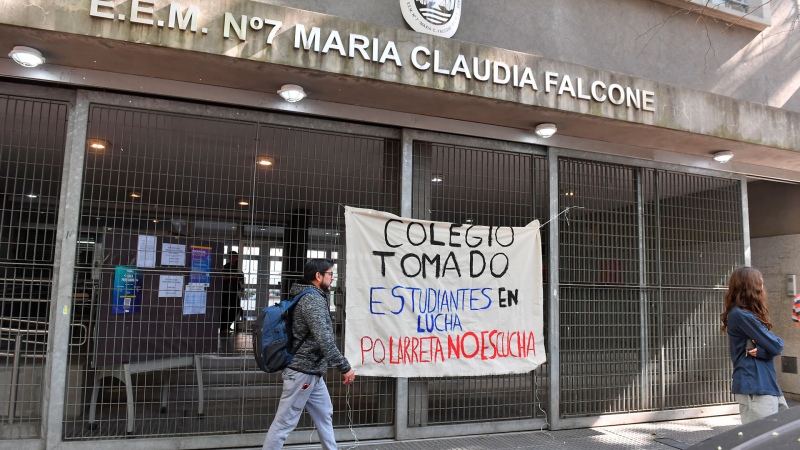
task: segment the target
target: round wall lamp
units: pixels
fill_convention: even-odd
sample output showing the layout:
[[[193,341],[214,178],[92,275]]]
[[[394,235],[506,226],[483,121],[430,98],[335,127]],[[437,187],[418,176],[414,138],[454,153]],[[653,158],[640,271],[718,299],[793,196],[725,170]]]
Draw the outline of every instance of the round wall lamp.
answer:
[[[274,160],[272,157],[268,156],[259,156],[257,159],[257,164],[260,166],[266,167],[274,165]]]
[[[39,51],[30,47],[20,46],[15,46],[9,54],[9,56],[16,62],[24,67],[35,67],[45,62],[45,59]]]
[[[536,126],[535,130],[535,134],[541,138],[547,139],[553,136],[557,132],[557,128],[555,124],[549,123],[543,123]]]
[[[278,94],[288,102],[292,103],[297,102],[301,100],[306,97],[306,94],[302,87],[297,85],[291,84],[287,84],[282,86],[280,90],[278,90]]]
[[[726,163],[730,161],[734,156],[733,152],[729,151],[718,151],[713,153],[713,159],[718,162],[721,163]]]
[[[87,140],[87,144],[91,149],[100,151],[108,149],[110,146],[110,142],[102,139],[95,138]]]

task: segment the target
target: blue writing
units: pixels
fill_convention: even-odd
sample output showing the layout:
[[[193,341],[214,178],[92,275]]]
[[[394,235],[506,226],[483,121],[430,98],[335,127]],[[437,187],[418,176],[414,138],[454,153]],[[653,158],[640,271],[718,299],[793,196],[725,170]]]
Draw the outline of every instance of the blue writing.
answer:
[[[440,314],[430,314],[418,315],[417,320],[417,332],[422,333],[431,333],[435,331],[444,332],[454,331],[458,330],[463,331],[460,319],[457,314]]]
[[[405,304],[405,297],[396,293],[397,290],[403,288],[400,286],[395,286],[392,290],[392,296],[400,301],[400,308],[396,311],[391,311],[394,315],[398,315],[399,314],[403,311]],[[413,302],[412,304],[412,309],[413,307]]]
[[[371,314],[376,315],[385,315],[385,313],[381,312],[376,312],[374,309],[374,305],[384,303],[373,299],[374,293],[374,291],[379,290],[385,290],[385,288],[381,287],[372,287],[370,290],[370,310]]]

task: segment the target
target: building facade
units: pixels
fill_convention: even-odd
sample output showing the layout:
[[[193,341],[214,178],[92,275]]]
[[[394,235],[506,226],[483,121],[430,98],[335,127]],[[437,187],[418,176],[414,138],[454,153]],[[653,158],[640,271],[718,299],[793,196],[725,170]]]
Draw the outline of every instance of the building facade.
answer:
[[[789,344],[776,363],[786,395],[800,394],[796,363],[798,328],[790,323],[799,230],[793,209],[800,180],[800,88],[795,3],[784,1],[626,0],[612,1],[397,2],[237,1],[67,0],[0,3],[0,49],[38,51],[46,62],[30,68],[0,57],[0,224],[0,420],[0,444],[24,449],[97,447],[180,448],[258,447],[274,415],[281,389],[280,375],[260,373],[251,356],[249,323],[257,310],[284,297],[309,256],[336,261],[331,313],[339,345],[343,348],[347,269],[345,243],[344,206],[372,208],[416,219],[520,227],[537,218],[542,223],[547,363],[529,374],[414,379],[362,377],[349,389],[328,378],[339,441],[418,438],[543,429],[559,429],[734,413],[727,339],[718,329],[727,277],[735,267],[749,263],[764,268],[776,330]],[[246,280],[230,337],[218,336],[226,289],[220,278],[233,250]],[[300,443],[317,439],[306,415],[289,442]],[[301,87],[307,98],[288,103],[277,92]],[[208,285],[200,295],[183,281]],[[713,159],[722,152],[734,156],[727,164]]]

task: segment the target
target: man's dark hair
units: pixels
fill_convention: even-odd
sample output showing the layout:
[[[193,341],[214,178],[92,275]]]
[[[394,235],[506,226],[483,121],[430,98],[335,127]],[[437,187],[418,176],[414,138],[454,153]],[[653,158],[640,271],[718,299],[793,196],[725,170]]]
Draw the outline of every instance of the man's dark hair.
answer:
[[[304,281],[309,284],[316,279],[316,273],[323,273],[328,271],[334,266],[334,262],[330,259],[309,259],[305,265],[304,270]]]

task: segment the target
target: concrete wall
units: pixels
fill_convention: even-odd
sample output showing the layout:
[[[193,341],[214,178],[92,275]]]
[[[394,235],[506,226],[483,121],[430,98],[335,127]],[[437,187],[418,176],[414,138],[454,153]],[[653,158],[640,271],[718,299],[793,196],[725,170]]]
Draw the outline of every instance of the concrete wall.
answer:
[[[800,208],[796,207],[800,204],[800,185],[762,181],[748,183],[749,213],[751,234],[753,238],[785,235],[800,234]]]
[[[36,30],[30,44],[47,54],[51,65],[94,69],[98,60],[118,73],[205,83],[261,92],[281,85],[273,80],[286,79],[285,67],[312,70],[301,84],[311,85],[318,72],[335,75],[320,83],[318,99],[349,104],[353,101],[349,92],[356,87],[367,99],[395,95],[379,107],[437,115],[438,108],[423,107],[432,95],[457,93],[492,106],[529,105],[558,111],[609,119],[653,126],[653,132],[673,130],[725,139],[717,145],[744,143],[795,151],[800,147],[800,113],[728,96],[671,85],[678,80],[665,74],[666,82],[624,74],[656,66],[650,75],[693,72],[697,66],[690,56],[672,52],[650,54],[652,45],[662,41],[666,48],[696,48],[688,31],[680,30],[671,40],[667,31],[678,27],[671,17],[643,48],[626,47],[625,38],[613,37],[621,30],[644,21],[656,25],[664,21],[663,3],[646,0],[611,3],[617,9],[596,11],[591,9],[596,2],[579,2],[571,9],[565,0],[551,9],[553,17],[544,19],[541,13],[527,23],[513,20],[520,12],[511,8],[515,2],[498,3],[497,10],[473,10],[483,21],[480,26],[463,23],[465,37],[480,28],[475,39],[510,47],[490,38],[500,32],[491,27],[496,22],[519,31],[526,54],[491,46],[441,38],[392,27],[254,1],[218,0],[204,2],[192,23],[169,28],[168,19],[179,11],[159,5],[134,21],[134,5],[126,2],[91,13],[90,1],[78,0],[32,0],[29,8],[14,8],[12,2],[0,3],[0,43],[15,44],[9,37],[19,32],[18,27]],[[531,83],[517,87],[495,76],[487,83],[454,69],[468,64],[467,57],[502,68],[510,64],[530,75]],[[384,44],[393,58],[375,61],[368,54],[322,47],[322,41],[335,43],[340,30],[344,30],[344,43],[353,38],[367,39],[375,52]],[[263,23],[257,26],[263,33],[238,34],[226,19],[243,17],[278,20],[283,24],[273,41],[264,38]],[[586,89],[595,81],[642,94],[641,102],[588,96]],[[615,142],[624,141],[622,129],[612,137],[592,131],[599,122],[574,131],[570,135]],[[303,50],[299,31],[315,26],[324,29],[312,48]],[[433,61],[427,68],[412,64],[417,46],[433,51]],[[592,65],[596,54],[616,56],[605,63],[614,71],[569,62],[572,58]],[[709,73],[710,62],[702,63],[703,72],[715,80],[728,75],[726,87],[741,74],[737,67],[727,74]],[[209,70],[217,55],[235,59],[223,61],[231,70]],[[527,116],[530,110],[507,111],[510,123]],[[540,23],[557,24],[551,33],[530,32]],[[721,50],[707,48],[715,43],[703,39],[706,54],[721,55]],[[386,2],[370,3],[364,9],[387,8]],[[447,68],[436,72],[437,53]],[[487,123],[485,118],[459,116],[466,120]],[[543,41],[553,48],[544,52],[536,48]],[[401,19],[399,4],[389,15]],[[684,143],[681,147],[691,151],[698,144]],[[649,137],[635,139],[635,145],[644,145]],[[41,74],[47,78],[63,80],[60,75]],[[576,90],[563,89],[571,79]],[[379,106],[359,99],[357,105]],[[778,167],[794,168],[793,160]],[[784,67],[800,63],[800,56]],[[748,65],[758,62],[748,54]],[[560,88],[550,88],[561,77]],[[456,118],[451,111],[438,114]],[[553,53],[545,59],[536,53]],[[538,76],[540,87],[534,89],[534,81]],[[517,127],[530,127],[530,122],[520,123]],[[461,97],[447,97],[446,104]],[[603,20],[592,28],[593,19]],[[725,34],[736,34],[733,28]]]
[[[752,239],[752,264],[763,273],[765,280],[765,286],[769,294],[769,307],[771,321],[774,325],[773,332],[785,341],[783,356],[800,357],[800,327],[794,325],[791,318],[792,300],[786,293],[786,282],[787,274],[794,274],[800,276],[800,234]],[[782,373],[780,357],[775,359],[780,387],[788,394],[795,398],[800,397],[800,375]]]
[[[786,0],[771,0],[773,26],[761,32],[738,25],[728,27],[726,21],[711,19],[697,21],[700,14],[683,12],[679,8],[651,0],[612,0],[602,1],[570,0],[463,0],[461,25],[453,39],[522,52],[556,60],[612,71],[800,112],[799,80],[796,75],[800,69],[800,29],[792,26],[798,14],[798,2]],[[324,13],[395,28],[408,29],[400,13],[398,0],[375,1],[368,0],[333,1],[315,0],[262,0],[262,2]]]

